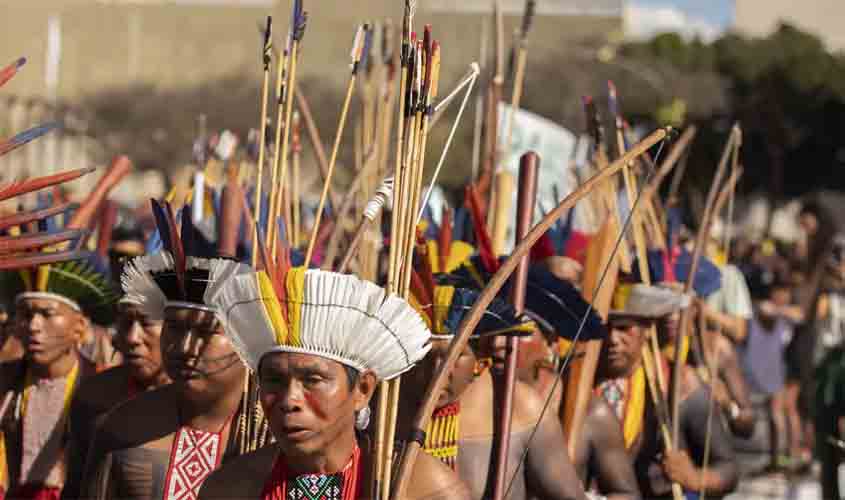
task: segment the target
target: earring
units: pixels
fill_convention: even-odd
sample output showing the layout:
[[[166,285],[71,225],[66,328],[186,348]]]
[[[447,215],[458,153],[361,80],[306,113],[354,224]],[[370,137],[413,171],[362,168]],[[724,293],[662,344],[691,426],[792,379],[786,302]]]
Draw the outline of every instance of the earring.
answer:
[[[477,360],[473,372],[473,376],[477,378],[483,374],[492,364],[492,358],[482,358]]]
[[[366,430],[369,425],[370,421],[371,414],[371,410],[369,406],[365,406],[355,414],[355,426],[356,430],[361,431]]]

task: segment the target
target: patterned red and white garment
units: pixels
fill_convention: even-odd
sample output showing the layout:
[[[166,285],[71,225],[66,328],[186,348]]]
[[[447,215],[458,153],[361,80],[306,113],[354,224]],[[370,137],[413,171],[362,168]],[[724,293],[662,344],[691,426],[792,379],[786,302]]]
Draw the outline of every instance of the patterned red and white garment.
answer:
[[[176,434],[172,447],[168,473],[166,478],[164,500],[196,500],[201,486],[205,480],[213,471],[219,467],[221,458],[221,432],[209,432],[182,426]]]
[[[360,450],[356,444],[351,458],[343,470],[335,474],[306,474],[290,476],[284,457],[280,455],[276,460],[272,473],[265,485],[262,494],[263,500],[354,500],[358,498],[361,472],[360,461]]]

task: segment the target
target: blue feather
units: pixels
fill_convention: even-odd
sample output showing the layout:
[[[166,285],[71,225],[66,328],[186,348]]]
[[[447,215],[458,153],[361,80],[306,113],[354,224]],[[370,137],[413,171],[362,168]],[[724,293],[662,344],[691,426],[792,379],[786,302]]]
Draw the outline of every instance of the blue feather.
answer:
[[[50,122],[45,124],[40,125],[19,133],[8,140],[9,145],[19,146],[25,144],[42,136],[50,132],[51,131],[60,127],[60,122]]]
[[[543,267],[533,266],[529,270],[526,291],[525,308],[540,317],[554,329],[554,334],[573,341],[586,315],[586,320],[578,340],[583,341],[606,338],[607,332],[602,320],[573,284],[558,278]],[[501,293],[509,294],[511,281]]]
[[[156,226],[162,242],[163,249],[173,253],[174,249],[169,226],[168,217],[165,212],[165,208],[156,200],[152,198],[151,203],[152,210],[155,220]]]
[[[717,266],[706,257],[701,256],[699,261],[697,271],[693,283],[693,289],[698,296],[703,298],[707,297],[721,288],[721,272]],[[692,255],[683,248],[674,265],[675,276],[679,282],[686,282],[688,278],[692,262]]]
[[[157,228],[150,236],[145,245],[145,254],[151,254],[159,252],[163,249],[163,243],[160,232]]]
[[[470,218],[468,210],[464,207],[460,207],[455,210],[453,225],[453,232],[452,237],[453,241],[467,241],[466,236],[472,229],[467,227],[470,225]]]

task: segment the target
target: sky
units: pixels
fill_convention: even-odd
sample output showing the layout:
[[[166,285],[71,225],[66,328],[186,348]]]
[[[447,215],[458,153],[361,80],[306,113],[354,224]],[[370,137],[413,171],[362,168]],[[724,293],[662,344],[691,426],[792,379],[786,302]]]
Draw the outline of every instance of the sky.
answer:
[[[689,36],[699,35],[706,40],[711,40],[717,37],[730,26],[733,20],[734,0],[627,0],[625,10],[626,33],[633,37],[643,37],[664,31],[677,31]]]

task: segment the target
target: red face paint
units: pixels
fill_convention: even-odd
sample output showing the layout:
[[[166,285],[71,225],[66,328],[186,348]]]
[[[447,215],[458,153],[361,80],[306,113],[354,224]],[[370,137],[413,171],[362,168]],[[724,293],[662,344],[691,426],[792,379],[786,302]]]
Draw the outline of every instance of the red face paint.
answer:
[[[306,391],[303,396],[305,401],[310,409],[319,419],[324,420],[327,416],[327,414],[318,401],[311,393]]]

